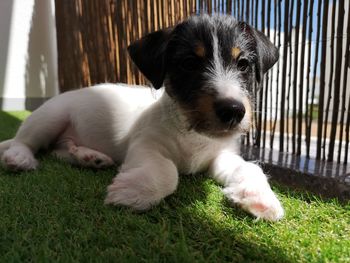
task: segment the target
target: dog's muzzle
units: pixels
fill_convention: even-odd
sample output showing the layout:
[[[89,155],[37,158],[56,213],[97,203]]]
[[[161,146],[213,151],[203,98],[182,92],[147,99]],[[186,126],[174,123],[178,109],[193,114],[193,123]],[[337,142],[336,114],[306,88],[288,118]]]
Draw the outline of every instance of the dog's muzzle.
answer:
[[[221,100],[217,100],[214,104],[214,108],[216,115],[218,118],[223,124],[227,124],[231,127],[233,127],[240,123],[244,117],[246,111],[244,105],[240,102],[234,99],[219,99]]]

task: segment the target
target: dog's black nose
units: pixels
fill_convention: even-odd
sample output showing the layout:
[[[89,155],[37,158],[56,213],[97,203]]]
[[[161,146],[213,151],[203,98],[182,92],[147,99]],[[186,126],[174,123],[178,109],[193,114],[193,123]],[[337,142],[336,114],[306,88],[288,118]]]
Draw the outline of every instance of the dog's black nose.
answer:
[[[221,122],[230,124],[232,127],[239,123],[243,118],[245,114],[245,109],[244,105],[240,102],[236,100],[232,99],[220,99],[214,103],[214,109],[218,118],[219,118]]]

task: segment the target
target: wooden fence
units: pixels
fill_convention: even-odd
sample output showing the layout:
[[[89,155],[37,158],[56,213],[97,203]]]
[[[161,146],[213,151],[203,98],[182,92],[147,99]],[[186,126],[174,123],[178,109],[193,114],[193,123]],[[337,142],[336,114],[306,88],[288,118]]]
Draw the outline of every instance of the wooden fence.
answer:
[[[198,13],[227,13],[247,22],[267,34],[280,50],[280,61],[266,76],[262,87],[256,90],[255,127],[244,141],[259,147],[267,147],[299,155],[332,161],[347,163],[350,138],[350,61],[350,37],[349,0],[339,0],[188,0],[56,0],[57,29],[59,57],[59,81],[61,92],[103,82],[145,83],[145,79],[131,63],[126,50],[129,43],[149,32],[174,25],[190,15]]]
[[[108,0],[72,0],[66,1],[56,0],[57,32],[59,59],[59,75],[60,91],[65,91],[86,86],[97,83],[108,82],[145,83],[145,79],[132,64],[127,54],[127,45],[149,32],[174,25],[195,12],[196,8],[195,1],[184,1],[172,0],[168,1],[158,0],[118,0],[114,1]]]

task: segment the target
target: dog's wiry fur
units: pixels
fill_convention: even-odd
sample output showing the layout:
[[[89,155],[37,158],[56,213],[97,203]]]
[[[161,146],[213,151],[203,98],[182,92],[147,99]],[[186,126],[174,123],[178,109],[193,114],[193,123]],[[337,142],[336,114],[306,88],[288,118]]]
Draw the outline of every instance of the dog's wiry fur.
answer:
[[[205,171],[222,185],[224,194],[232,201],[259,218],[270,220],[279,220],[283,215],[283,209],[272,191],[262,170],[256,165],[245,161],[238,155],[237,140],[242,133],[248,130],[251,124],[251,89],[254,82],[261,81],[262,76],[278,59],[277,50],[263,34],[255,30],[245,23],[239,22],[228,16],[210,16],[203,15],[190,18],[173,28],[158,31],[150,34],[132,44],[128,49],[131,58],[156,89],[166,87],[159,100],[147,87],[133,87],[121,84],[105,84],[65,93],[51,99],[33,113],[22,125],[13,139],[0,144],[0,155],[3,166],[13,170],[26,170],[35,169],[38,163],[33,155],[40,149],[47,149],[57,156],[72,163],[88,167],[100,168],[121,163],[120,171],[108,188],[105,203],[128,206],[137,210],[147,209],[175,191],[178,183],[178,174],[192,174]]]

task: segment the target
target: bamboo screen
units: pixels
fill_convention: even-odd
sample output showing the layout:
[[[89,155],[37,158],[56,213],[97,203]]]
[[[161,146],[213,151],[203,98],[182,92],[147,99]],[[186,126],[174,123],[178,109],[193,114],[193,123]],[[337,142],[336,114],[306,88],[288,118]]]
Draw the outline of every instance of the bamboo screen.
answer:
[[[146,33],[174,25],[195,12],[195,1],[132,0],[73,0],[67,1],[57,0],[56,4],[58,51],[59,49],[59,79],[61,91],[65,91],[75,88],[87,86],[97,83],[106,82],[145,83],[144,79],[136,68],[134,68],[127,54],[127,46],[133,41],[140,38]]]
[[[349,43],[350,37],[349,0],[339,0],[205,0],[113,0],[56,0],[57,31],[59,58],[59,79],[61,92],[102,82],[145,83],[145,80],[129,60],[126,49],[129,43],[149,32],[174,25],[190,15],[202,13],[226,13],[245,21],[265,33],[280,50],[280,60],[265,77],[263,84],[255,89],[255,108],[254,119],[255,127],[244,139],[244,143],[275,149],[285,152],[326,160],[346,163],[348,159],[350,132],[350,66]]]

